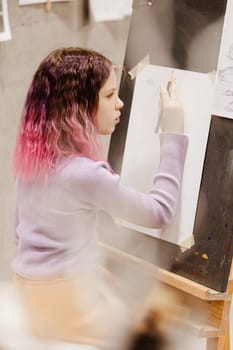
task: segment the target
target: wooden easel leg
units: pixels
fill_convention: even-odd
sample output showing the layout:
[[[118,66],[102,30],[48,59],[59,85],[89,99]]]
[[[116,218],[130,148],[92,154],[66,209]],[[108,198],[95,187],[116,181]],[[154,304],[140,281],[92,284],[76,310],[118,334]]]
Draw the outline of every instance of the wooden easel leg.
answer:
[[[224,350],[230,350],[230,323],[229,320],[227,326],[226,330],[225,339]]]
[[[207,341],[207,346],[206,350],[225,350],[224,346],[225,344],[225,337],[220,337],[218,338],[208,338]]]
[[[225,336],[213,338],[207,338],[207,343],[206,350],[230,350],[230,338],[229,325],[228,325]]]
[[[218,350],[218,342],[219,338],[207,338],[207,341],[206,350]]]

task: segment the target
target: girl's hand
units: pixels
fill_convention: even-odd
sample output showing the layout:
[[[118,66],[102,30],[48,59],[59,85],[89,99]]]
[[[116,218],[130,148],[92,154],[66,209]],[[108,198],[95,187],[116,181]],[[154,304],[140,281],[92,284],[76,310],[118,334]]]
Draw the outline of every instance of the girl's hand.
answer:
[[[179,94],[178,95],[176,84],[176,78],[172,75],[171,79],[168,83],[168,87],[161,86],[160,91],[161,115],[161,120],[160,125],[162,132],[169,133],[184,133],[184,112]]]

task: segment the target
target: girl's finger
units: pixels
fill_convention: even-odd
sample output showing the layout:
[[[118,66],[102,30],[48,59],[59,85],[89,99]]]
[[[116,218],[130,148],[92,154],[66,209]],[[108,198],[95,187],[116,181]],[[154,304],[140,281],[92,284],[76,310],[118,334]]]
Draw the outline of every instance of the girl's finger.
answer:
[[[169,93],[171,97],[177,96],[176,95],[176,89],[177,91],[176,86],[176,81],[175,77],[172,77],[169,89]]]
[[[160,95],[162,106],[164,106],[169,100],[168,92],[166,88],[162,85],[160,87]]]

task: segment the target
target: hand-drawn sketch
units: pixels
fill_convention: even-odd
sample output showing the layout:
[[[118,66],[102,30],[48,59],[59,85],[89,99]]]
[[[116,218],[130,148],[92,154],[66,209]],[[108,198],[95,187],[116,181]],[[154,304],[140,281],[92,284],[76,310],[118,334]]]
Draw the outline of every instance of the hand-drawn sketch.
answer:
[[[174,242],[181,242],[192,234],[198,195],[209,128],[214,91],[214,85],[208,74],[187,71],[152,65],[147,65],[136,77],[135,87],[131,111],[132,118],[130,118],[121,174],[121,181],[125,184],[129,185],[143,191],[149,191],[154,173],[157,169],[159,164],[159,153],[160,149],[159,140],[159,136],[155,134],[155,130],[159,113],[159,92],[161,83],[164,83],[170,78],[172,70],[176,78],[178,87],[180,91],[185,112],[185,131],[189,136],[189,146],[185,166],[181,199],[180,204],[180,208],[172,225],[164,232],[133,226],[127,223],[123,224],[142,232]]]
[[[231,16],[233,9],[233,1],[228,1],[227,5],[227,9],[225,18],[222,41],[217,73],[216,88],[215,100],[214,105],[213,112],[218,115],[225,116],[229,118],[233,118],[233,50]]]
[[[4,41],[9,40],[11,39],[11,35],[9,23],[8,14],[7,0],[0,0],[0,41]]]
[[[232,60],[233,60],[233,43],[232,43],[229,48],[228,51],[228,58]]]

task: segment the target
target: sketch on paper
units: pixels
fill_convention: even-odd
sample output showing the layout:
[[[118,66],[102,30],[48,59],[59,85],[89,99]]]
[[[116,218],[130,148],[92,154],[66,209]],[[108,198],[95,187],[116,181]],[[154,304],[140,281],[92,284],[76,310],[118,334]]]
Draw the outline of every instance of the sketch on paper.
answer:
[[[178,211],[175,219],[168,229],[163,232],[156,230],[140,227],[121,221],[121,224],[141,232],[176,243],[180,243],[187,239],[192,233],[204,160],[209,128],[214,90],[214,85],[208,74],[193,72],[165,67],[152,65],[148,65],[137,75],[136,79],[133,99],[131,109],[127,136],[122,164],[121,179],[122,183],[136,188],[144,192],[150,190],[154,173],[158,170],[159,163],[160,151],[159,138],[158,134],[155,134],[155,130],[159,113],[159,93],[161,83],[165,83],[170,78],[172,70],[177,80],[177,85],[180,91],[185,112],[185,131],[189,137],[189,146],[187,155],[185,165],[181,196]]]
[[[7,0],[0,0],[0,41],[4,41],[12,39],[11,38],[11,33],[9,23],[8,13]]]
[[[229,48],[228,53],[228,58],[233,61],[233,43],[232,43]]]
[[[213,113],[221,116],[225,116],[229,118],[233,118],[233,54],[232,27],[231,23],[232,21],[231,15],[233,10],[233,1],[228,1],[227,5],[227,9],[224,24],[223,35],[222,39],[220,55],[219,59],[217,76],[216,85],[216,89],[214,106]]]
[[[224,100],[223,110],[223,116],[226,111],[228,117],[230,115],[228,114],[233,112],[233,67],[230,66],[223,69],[220,69],[218,73],[218,83],[217,87],[218,89],[218,93],[222,96]]]

